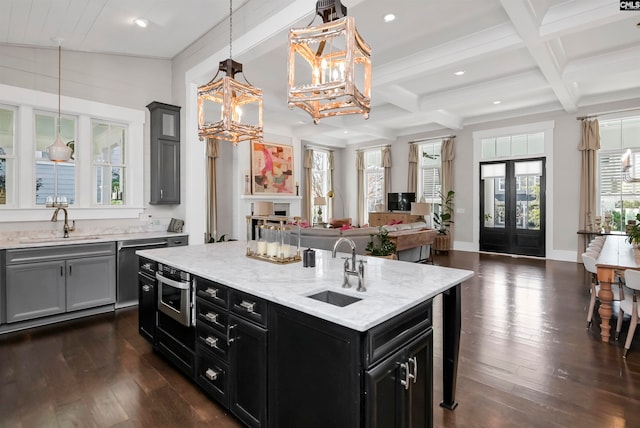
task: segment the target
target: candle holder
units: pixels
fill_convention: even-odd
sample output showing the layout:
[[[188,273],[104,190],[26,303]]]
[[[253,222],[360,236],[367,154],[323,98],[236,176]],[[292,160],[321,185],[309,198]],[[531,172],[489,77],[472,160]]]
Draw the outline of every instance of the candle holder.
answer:
[[[244,177],[245,183],[245,187],[244,194],[246,195],[250,195],[251,193],[250,189],[249,174],[245,172]]]
[[[274,216],[255,216],[247,215],[247,239],[246,256],[252,258],[279,264],[284,264],[297,262],[301,260],[300,245],[300,217]],[[253,219],[258,220],[255,229],[255,235],[252,235]]]

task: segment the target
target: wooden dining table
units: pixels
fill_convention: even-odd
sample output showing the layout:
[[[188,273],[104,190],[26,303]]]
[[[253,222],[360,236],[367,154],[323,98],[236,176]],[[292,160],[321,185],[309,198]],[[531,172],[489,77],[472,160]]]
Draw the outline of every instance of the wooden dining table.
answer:
[[[600,299],[599,314],[601,318],[601,341],[608,342],[610,338],[610,322],[612,315],[612,303],[613,297],[612,286],[619,277],[624,277],[624,270],[629,269],[640,270],[640,250],[630,244],[626,240],[626,235],[621,236],[609,235],[606,238],[600,253],[597,258],[596,262],[597,270],[597,276],[600,286],[598,297]]]

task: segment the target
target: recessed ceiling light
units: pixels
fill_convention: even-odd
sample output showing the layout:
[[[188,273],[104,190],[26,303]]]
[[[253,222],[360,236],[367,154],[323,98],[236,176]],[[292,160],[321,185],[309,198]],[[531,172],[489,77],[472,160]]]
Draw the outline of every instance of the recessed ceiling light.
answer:
[[[386,14],[383,19],[384,19],[384,22],[387,23],[394,21],[396,18],[397,17],[393,14],[391,13],[387,14]]]
[[[134,23],[138,26],[142,28],[146,28],[148,25],[148,20],[141,18],[136,18],[134,21]]]
[[[350,132],[348,130],[344,130],[343,132],[344,134],[348,134]]]
[[[465,71],[463,70],[458,70],[460,71],[456,71],[454,74],[457,76],[461,76],[465,74]]]
[[[497,101],[493,101],[493,104],[497,105],[501,103],[501,101],[499,100],[495,100]]]

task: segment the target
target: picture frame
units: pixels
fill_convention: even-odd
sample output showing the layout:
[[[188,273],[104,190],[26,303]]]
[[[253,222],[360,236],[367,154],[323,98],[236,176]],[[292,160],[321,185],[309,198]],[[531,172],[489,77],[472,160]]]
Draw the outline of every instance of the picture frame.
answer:
[[[251,190],[253,195],[295,195],[294,176],[294,157],[293,146],[276,143],[251,141]]]

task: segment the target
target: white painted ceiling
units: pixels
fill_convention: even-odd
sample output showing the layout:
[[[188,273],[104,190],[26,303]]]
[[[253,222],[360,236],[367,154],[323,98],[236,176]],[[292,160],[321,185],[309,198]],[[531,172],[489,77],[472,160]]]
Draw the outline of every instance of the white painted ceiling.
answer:
[[[348,0],[343,0],[361,35],[372,46],[372,109],[369,121],[355,115],[324,119],[314,126],[311,118],[299,109],[289,110],[286,105],[286,29],[260,45],[244,51],[238,59],[244,64],[244,73],[251,83],[264,91],[264,124],[286,128],[306,141],[336,146],[367,141],[389,140],[430,131],[454,132],[470,124],[539,112],[561,110],[572,114],[580,107],[607,102],[640,98],[640,13],[621,11],[616,0]],[[65,49],[158,58],[173,58],[217,25],[228,25],[229,1],[221,0],[1,0],[0,5],[0,44],[57,47],[50,39],[61,37]],[[283,14],[276,19],[287,27],[308,25],[315,9],[315,0],[280,0],[284,11],[301,9],[292,6],[308,3],[308,12]],[[247,13],[269,9],[260,5],[264,0],[234,0],[233,9]],[[145,30],[131,24],[137,16],[150,20]],[[383,23],[383,15],[394,12],[396,21]],[[466,71],[461,77],[453,74],[460,70]]]

